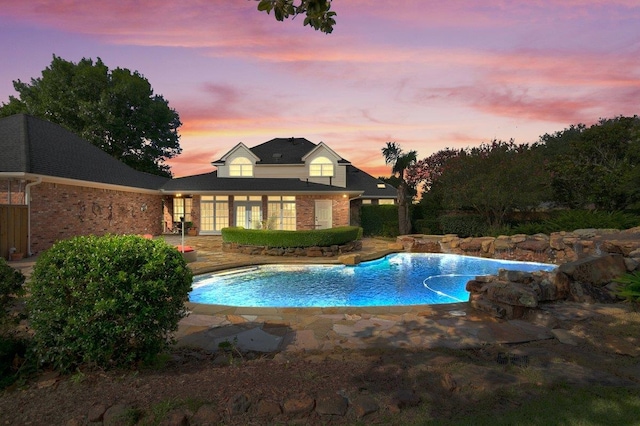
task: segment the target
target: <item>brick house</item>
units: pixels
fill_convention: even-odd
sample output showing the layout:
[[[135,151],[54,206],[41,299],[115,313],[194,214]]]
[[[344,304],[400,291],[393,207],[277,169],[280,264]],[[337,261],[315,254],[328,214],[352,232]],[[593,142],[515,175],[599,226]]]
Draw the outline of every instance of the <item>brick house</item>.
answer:
[[[0,119],[0,256],[7,257],[11,249],[31,256],[51,246],[55,241],[77,235],[130,234],[159,234],[174,230],[182,218],[202,235],[219,234],[222,228],[232,226],[294,230],[329,228],[359,223],[359,211],[362,204],[395,203],[396,190],[352,165],[323,143],[315,144],[303,138],[276,138],[250,149],[241,142],[219,159],[211,163],[217,170],[204,174],[171,179],[136,171],[59,125],[23,113]]]

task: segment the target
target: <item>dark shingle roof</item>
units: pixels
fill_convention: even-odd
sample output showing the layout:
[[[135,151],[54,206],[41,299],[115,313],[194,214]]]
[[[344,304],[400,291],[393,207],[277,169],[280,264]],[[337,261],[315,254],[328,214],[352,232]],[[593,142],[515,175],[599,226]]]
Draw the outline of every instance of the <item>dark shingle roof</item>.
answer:
[[[364,191],[361,197],[368,198],[395,198],[397,195],[397,189],[390,185],[385,183],[363,171],[349,164],[346,171],[347,173],[347,188],[355,190],[356,189]],[[385,188],[378,188],[378,184],[384,184]]]
[[[368,198],[394,198],[398,191],[392,186],[386,183],[384,188],[378,188],[378,184],[384,183],[350,164],[347,168],[347,188],[309,182],[293,178],[274,178],[264,179],[242,178],[218,178],[216,171],[204,174],[171,179],[163,185],[162,190],[173,192],[205,192],[209,191],[230,192],[236,191],[265,192],[304,192],[308,191],[319,192],[339,192],[343,191],[354,192],[364,192],[362,196]]]
[[[169,179],[138,171],[126,165],[78,136],[58,125],[26,114],[18,114],[0,119],[0,172],[19,172],[93,182],[147,189],[157,189]]]
[[[0,119],[0,172],[13,172],[64,178],[144,189],[189,192],[224,191],[309,192],[338,192],[342,191],[357,192],[364,191],[363,197],[378,198],[392,198],[396,196],[396,189],[387,184],[384,189],[378,188],[379,180],[351,165],[347,165],[347,188],[308,182],[293,178],[247,179],[239,178],[218,178],[216,172],[171,179],[137,171],[109,155],[73,133],[54,123],[24,114],[19,114]],[[252,148],[252,152],[260,158],[262,164],[291,164],[302,163],[302,157],[318,146],[304,138],[276,138]]]
[[[303,164],[302,157],[314,149],[317,145],[310,141],[304,138],[295,138],[275,138],[249,149],[261,160],[257,164]]]
[[[243,178],[218,178],[216,171],[209,173],[172,179],[164,184],[162,189],[166,191],[201,192],[211,191],[230,192],[234,191],[279,192],[303,192],[307,191],[320,192],[338,192],[346,190],[343,188],[304,181],[294,178],[271,178],[265,179]]]

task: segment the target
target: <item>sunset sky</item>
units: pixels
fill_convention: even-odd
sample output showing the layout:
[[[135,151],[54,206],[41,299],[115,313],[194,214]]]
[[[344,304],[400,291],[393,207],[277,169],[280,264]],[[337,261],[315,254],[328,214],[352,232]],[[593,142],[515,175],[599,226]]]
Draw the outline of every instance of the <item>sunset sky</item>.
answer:
[[[111,70],[118,67],[139,71],[180,115],[182,155],[170,161],[175,177],[212,171],[211,163],[241,141],[250,147],[277,137],[304,137],[316,143],[323,141],[344,158],[375,176],[389,176],[390,168],[384,164],[380,149],[390,140],[423,158],[446,147],[461,148],[499,139],[533,144],[544,133],[552,133],[578,123],[592,124],[602,117],[640,114],[640,0],[468,0],[453,1],[407,0],[387,1],[333,0],[332,8],[337,14],[337,25],[330,36],[302,26],[303,16],[284,23],[256,10],[257,2],[250,0],[119,1],[75,0],[0,0],[0,103],[15,95],[12,80],[30,81],[51,63],[53,53],[68,61],[100,57]]]

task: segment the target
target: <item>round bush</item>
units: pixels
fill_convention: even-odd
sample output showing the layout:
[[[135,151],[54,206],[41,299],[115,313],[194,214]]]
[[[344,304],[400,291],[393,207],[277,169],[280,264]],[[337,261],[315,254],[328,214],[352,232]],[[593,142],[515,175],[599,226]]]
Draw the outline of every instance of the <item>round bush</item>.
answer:
[[[67,371],[86,363],[102,367],[129,366],[133,363],[151,360],[173,342],[172,333],[177,329],[179,320],[186,315],[185,302],[191,289],[192,274],[182,256],[176,249],[160,240],[149,240],[135,236],[88,236],[59,241],[37,259],[28,289],[30,293],[27,302],[31,327],[35,330],[34,340],[36,352],[43,363],[50,363],[59,371]]]

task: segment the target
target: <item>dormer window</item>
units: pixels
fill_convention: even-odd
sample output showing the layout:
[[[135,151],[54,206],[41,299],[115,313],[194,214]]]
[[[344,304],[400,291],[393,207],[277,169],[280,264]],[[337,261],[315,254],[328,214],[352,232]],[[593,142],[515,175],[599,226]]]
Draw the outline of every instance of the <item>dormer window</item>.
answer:
[[[333,162],[326,157],[318,157],[311,161],[310,166],[309,173],[311,177],[330,177],[334,176],[334,167]]]
[[[229,176],[234,177],[249,177],[253,176],[253,162],[245,157],[238,157],[230,161],[229,170]]]

